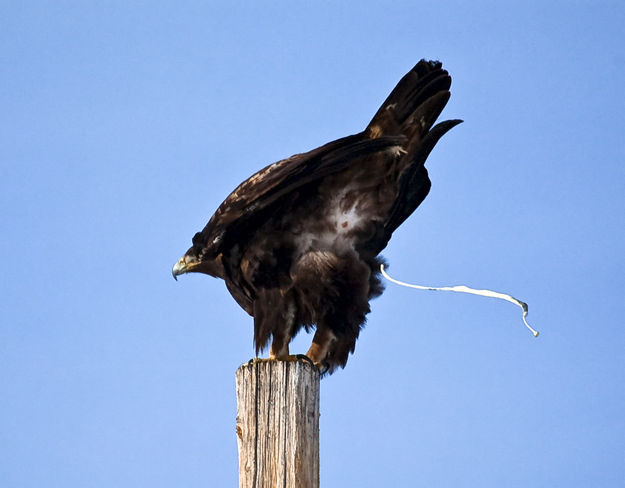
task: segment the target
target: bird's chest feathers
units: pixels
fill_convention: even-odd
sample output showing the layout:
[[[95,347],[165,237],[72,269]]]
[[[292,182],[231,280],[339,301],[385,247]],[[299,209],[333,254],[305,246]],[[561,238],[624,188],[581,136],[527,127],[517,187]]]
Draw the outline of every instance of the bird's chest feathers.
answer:
[[[337,254],[344,254],[354,250],[358,241],[368,234],[368,229],[374,221],[379,219],[375,207],[371,192],[365,192],[353,185],[348,185],[338,189],[334,186],[332,195],[323,195],[323,188],[321,188],[321,194],[316,206],[306,210],[301,216],[301,224],[295,228],[293,234],[295,238],[297,251],[301,255],[314,250],[330,250]]]

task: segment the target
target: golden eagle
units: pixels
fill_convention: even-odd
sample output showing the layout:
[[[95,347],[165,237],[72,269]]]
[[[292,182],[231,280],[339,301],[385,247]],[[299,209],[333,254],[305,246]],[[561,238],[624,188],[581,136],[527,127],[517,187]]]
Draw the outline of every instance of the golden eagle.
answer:
[[[427,196],[431,185],[424,163],[437,141],[461,120],[449,120],[433,126],[450,97],[451,78],[440,62],[422,60],[403,77],[384,102],[364,131],[326,144],[318,148],[277,162],[259,171],[238,186],[221,204],[202,231],[195,234],[192,246],[173,268],[173,277],[189,272],[198,272],[223,279],[230,293],[240,306],[254,318],[254,341],[257,355],[271,339],[270,358],[283,359],[289,357],[289,343],[299,330],[316,328],[311,347],[306,354],[315,364],[331,373],[338,366],[344,367],[370,310],[369,300],[383,293],[379,269],[382,261],[378,254],[385,248],[393,233]]]

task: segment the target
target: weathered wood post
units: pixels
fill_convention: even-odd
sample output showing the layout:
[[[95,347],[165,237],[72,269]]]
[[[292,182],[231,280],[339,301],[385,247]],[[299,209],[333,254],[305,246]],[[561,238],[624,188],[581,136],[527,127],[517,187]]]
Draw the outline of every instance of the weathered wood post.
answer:
[[[306,360],[288,361],[271,361],[255,360],[240,366],[236,373],[237,413],[237,437],[239,457],[239,488],[319,488],[319,397],[320,375],[318,369]]]

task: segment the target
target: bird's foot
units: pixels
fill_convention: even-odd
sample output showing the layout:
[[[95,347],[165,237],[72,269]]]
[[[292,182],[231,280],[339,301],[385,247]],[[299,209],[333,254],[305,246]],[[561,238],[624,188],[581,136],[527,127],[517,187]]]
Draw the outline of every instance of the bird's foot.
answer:
[[[306,362],[318,370],[319,370],[321,376],[323,376],[327,373],[329,369],[329,365],[326,361],[318,362],[314,362],[311,358],[304,354],[298,354],[293,357],[297,358],[294,360],[300,360]]]
[[[267,358],[260,358],[258,357],[250,359],[247,363],[248,366],[261,363],[272,362],[280,361],[291,362],[303,361],[322,370],[323,365],[317,364],[312,361],[309,357],[303,354],[297,354],[293,355],[275,356],[271,355]]]
[[[306,362],[310,364],[312,366],[316,366],[316,365],[309,357],[304,354],[298,354],[294,356],[296,356],[297,360],[301,360]]]
[[[275,362],[279,360],[275,357],[262,358],[258,357],[255,357],[250,359],[247,363],[248,367],[255,364],[259,364],[269,362]]]
[[[328,362],[324,360],[324,361],[319,362],[313,364],[319,369],[321,377],[324,377],[329,370],[330,370],[330,366]]]

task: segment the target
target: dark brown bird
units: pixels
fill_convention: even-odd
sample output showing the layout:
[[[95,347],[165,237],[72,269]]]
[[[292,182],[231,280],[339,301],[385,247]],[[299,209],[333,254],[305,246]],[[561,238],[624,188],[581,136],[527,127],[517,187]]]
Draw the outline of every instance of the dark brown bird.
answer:
[[[449,120],[433,126],[450,97],[451,78],[440,62],[421,60],[395,87],[364,131],[331,142],[309,152],[295,155],[264,168],[239,185],[218,208],[202,231],[195,234],[192,246],[173,268],[174,277],[187,272],[199,272],[223,279],[230,293],[240,306],[254,318],[254,341],[257,354],[271,341],[270,359],[288,359],[290,341],[301,328],[316,329],[311,347],[306,354],[314,363],[332,372],[339,366],[344,367],[370,310],[369,300],[381,294],[380,267],[382,261],[378,254],[385,248],[393,233],[427,196],[431,185],[424,163],[437,141],[461,120]]]

